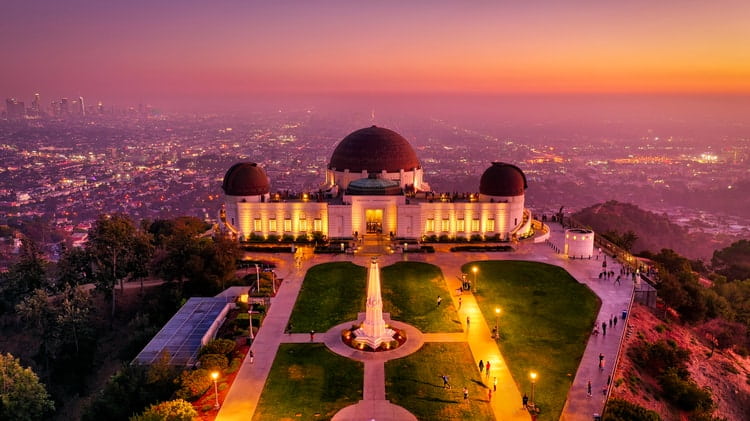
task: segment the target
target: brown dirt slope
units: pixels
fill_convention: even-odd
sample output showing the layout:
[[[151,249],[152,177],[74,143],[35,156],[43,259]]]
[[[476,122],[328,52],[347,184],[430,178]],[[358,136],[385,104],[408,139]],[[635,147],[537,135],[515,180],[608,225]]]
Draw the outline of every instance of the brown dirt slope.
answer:
[[[716,351],[709,359],[710,347],[690,328],[661,320],[647,307],[634,304],[629,324],[629,330],[623,350],[642,340],[655,343],[658,339],[673,340],[681,347],[689,349],[691,353],[688,369],[692,378],[699,386],[710,389],[717,406],[714,416],[722,417],[732,421],[750,421],[750,358],[744,358],[730,351]],[[611,396],[621,398],[657,412],[666,421],[687,419],[685,415],[665,401],[660,396],[660,389],[656,380],[644,374],[627,356],[624,351],[615,373],[615,381]]]

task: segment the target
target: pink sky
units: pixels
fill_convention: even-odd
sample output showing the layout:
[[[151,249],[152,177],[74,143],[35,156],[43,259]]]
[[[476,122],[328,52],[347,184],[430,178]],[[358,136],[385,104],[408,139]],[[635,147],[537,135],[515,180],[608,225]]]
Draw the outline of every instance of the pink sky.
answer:
[[[125,2],[47,0],[6,4],[0,17],[0,43],[3,59],[0,68],[0,95],[28,100],[37,91],[47,98],[63,96],[113,99],[240,96],[261,93],[488,93],[717,93],[750,94],[750,2],[745,0],[715,1],[668,0],[657,2],[639,0],[624,2],[592,1],[465,2],[411,1],[352,2],[348,1],[261,1],[171,2],[138,0]]]

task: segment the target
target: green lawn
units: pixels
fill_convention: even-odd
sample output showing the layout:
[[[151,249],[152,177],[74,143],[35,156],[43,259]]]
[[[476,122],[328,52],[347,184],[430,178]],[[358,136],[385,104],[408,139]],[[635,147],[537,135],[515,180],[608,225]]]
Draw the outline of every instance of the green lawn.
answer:
[[[426,343],[419,351],[406,357],[386,362],[386,396],[392,403],[402,406],[411,412],[420,420],[493,420],[494,416],[488,401],[487,388],[482,382],[478,371],[475,366],[468,343]],[[446,374],[449,378],[452,388],[448,389],[443,387],[442,374]],[[463,386],[469,390],[469,401],[464,401],[462,392]]]
[[[357,319],[357,313],[365,311],[366,277],[366,268],[354,264],[350,262],[335,262],[314,266],[308,270],[301,290],[290,319],[294,332],[308,332],[312,330],[323,332],[340,323]]]
[[[330,419],[337,411],[362,399],[363,377],[363,364],[334,354],[322,344],[282,344],[277,353],[268,379],[262,392],[258,406],[253,417],[254,421],[305,420],[315,420]]]
[[[418,262],[398,262],[393,265],[382,268],[381,285],[385,312],[390,312],[392,319],[402,321],[410,324],[424,332],[461,332],[462,328],[455,308],[450,297],[450,292],[439,268],[430,264]],[[443,300],[440,306],[436,305],[437,296],[441,296]]]
[[[488,325],[494,326],[496,307],[501,308],[500,325],[501,338],[498,344],[508,366],[522,393],[530,393],[529,372],[534,371],[539,374],[536,384],[535,401],[542,411],[538,420],[558,420],[599,309],[600,301],[588,287],[579,283],[564,270],[556,266],[536,262],[514,261],[480,261],[464,265],[462,270],[469,274],[472,266],[477,266],[479,292],[477,300]]]

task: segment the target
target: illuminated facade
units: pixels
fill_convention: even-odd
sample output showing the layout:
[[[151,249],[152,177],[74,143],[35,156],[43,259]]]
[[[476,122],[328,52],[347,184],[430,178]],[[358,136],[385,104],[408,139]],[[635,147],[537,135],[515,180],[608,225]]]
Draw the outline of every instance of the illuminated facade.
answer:
[[[326,173],[326,180],[318,192],[289,196],[270,193],[270,182],[264,170],[253,163],[237,163],[227,171],[222,187],[225,194],[224,206],[220,215],[221,226],[241,240],[309,236],[318,235],[333,239],[346,239],[368,234],[375,235],[383,234],[402,239],[420,239],[426,236],[469,239],[478,237],[506,241],[531,234],[531,213],[524,208],[524,193],[527,186],[524,173],[514,165],[496,162],[485,171],[480,180],[478,194],[472,193],[450,196],[431,193],[422,177],[422,168],[410,144],[395,132],[373,126],[359,130],[346,137],[335,149]]]

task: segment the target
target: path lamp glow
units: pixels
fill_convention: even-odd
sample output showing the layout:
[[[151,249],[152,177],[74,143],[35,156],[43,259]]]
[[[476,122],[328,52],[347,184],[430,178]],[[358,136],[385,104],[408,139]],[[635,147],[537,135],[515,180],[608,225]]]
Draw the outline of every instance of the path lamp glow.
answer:
[[[474,275],[474,292],[476,293],[478,292],[477,281],[477,275],[478,269],[476,266],[472,266],[472,271]]]
[[[530,404],[533,408],[534,406],[534,400],[535,382],[537,377],[537,373],[536,372],[532,372],[530,373],[531,383],[531,393]]]
[[[219,374],[216,370],[211,373],[211,377],[213,380],[215,388],[215,403],[214,408],[218,410],[220,406],[218,398],[218,391],[217,380],[219,376]]]
[[[496,315],[495,332],[496,337],[499,339],[500,335],[499,330],[499,316],[501,312],[501,309],[498,307],[496,307],[495,312]]]

